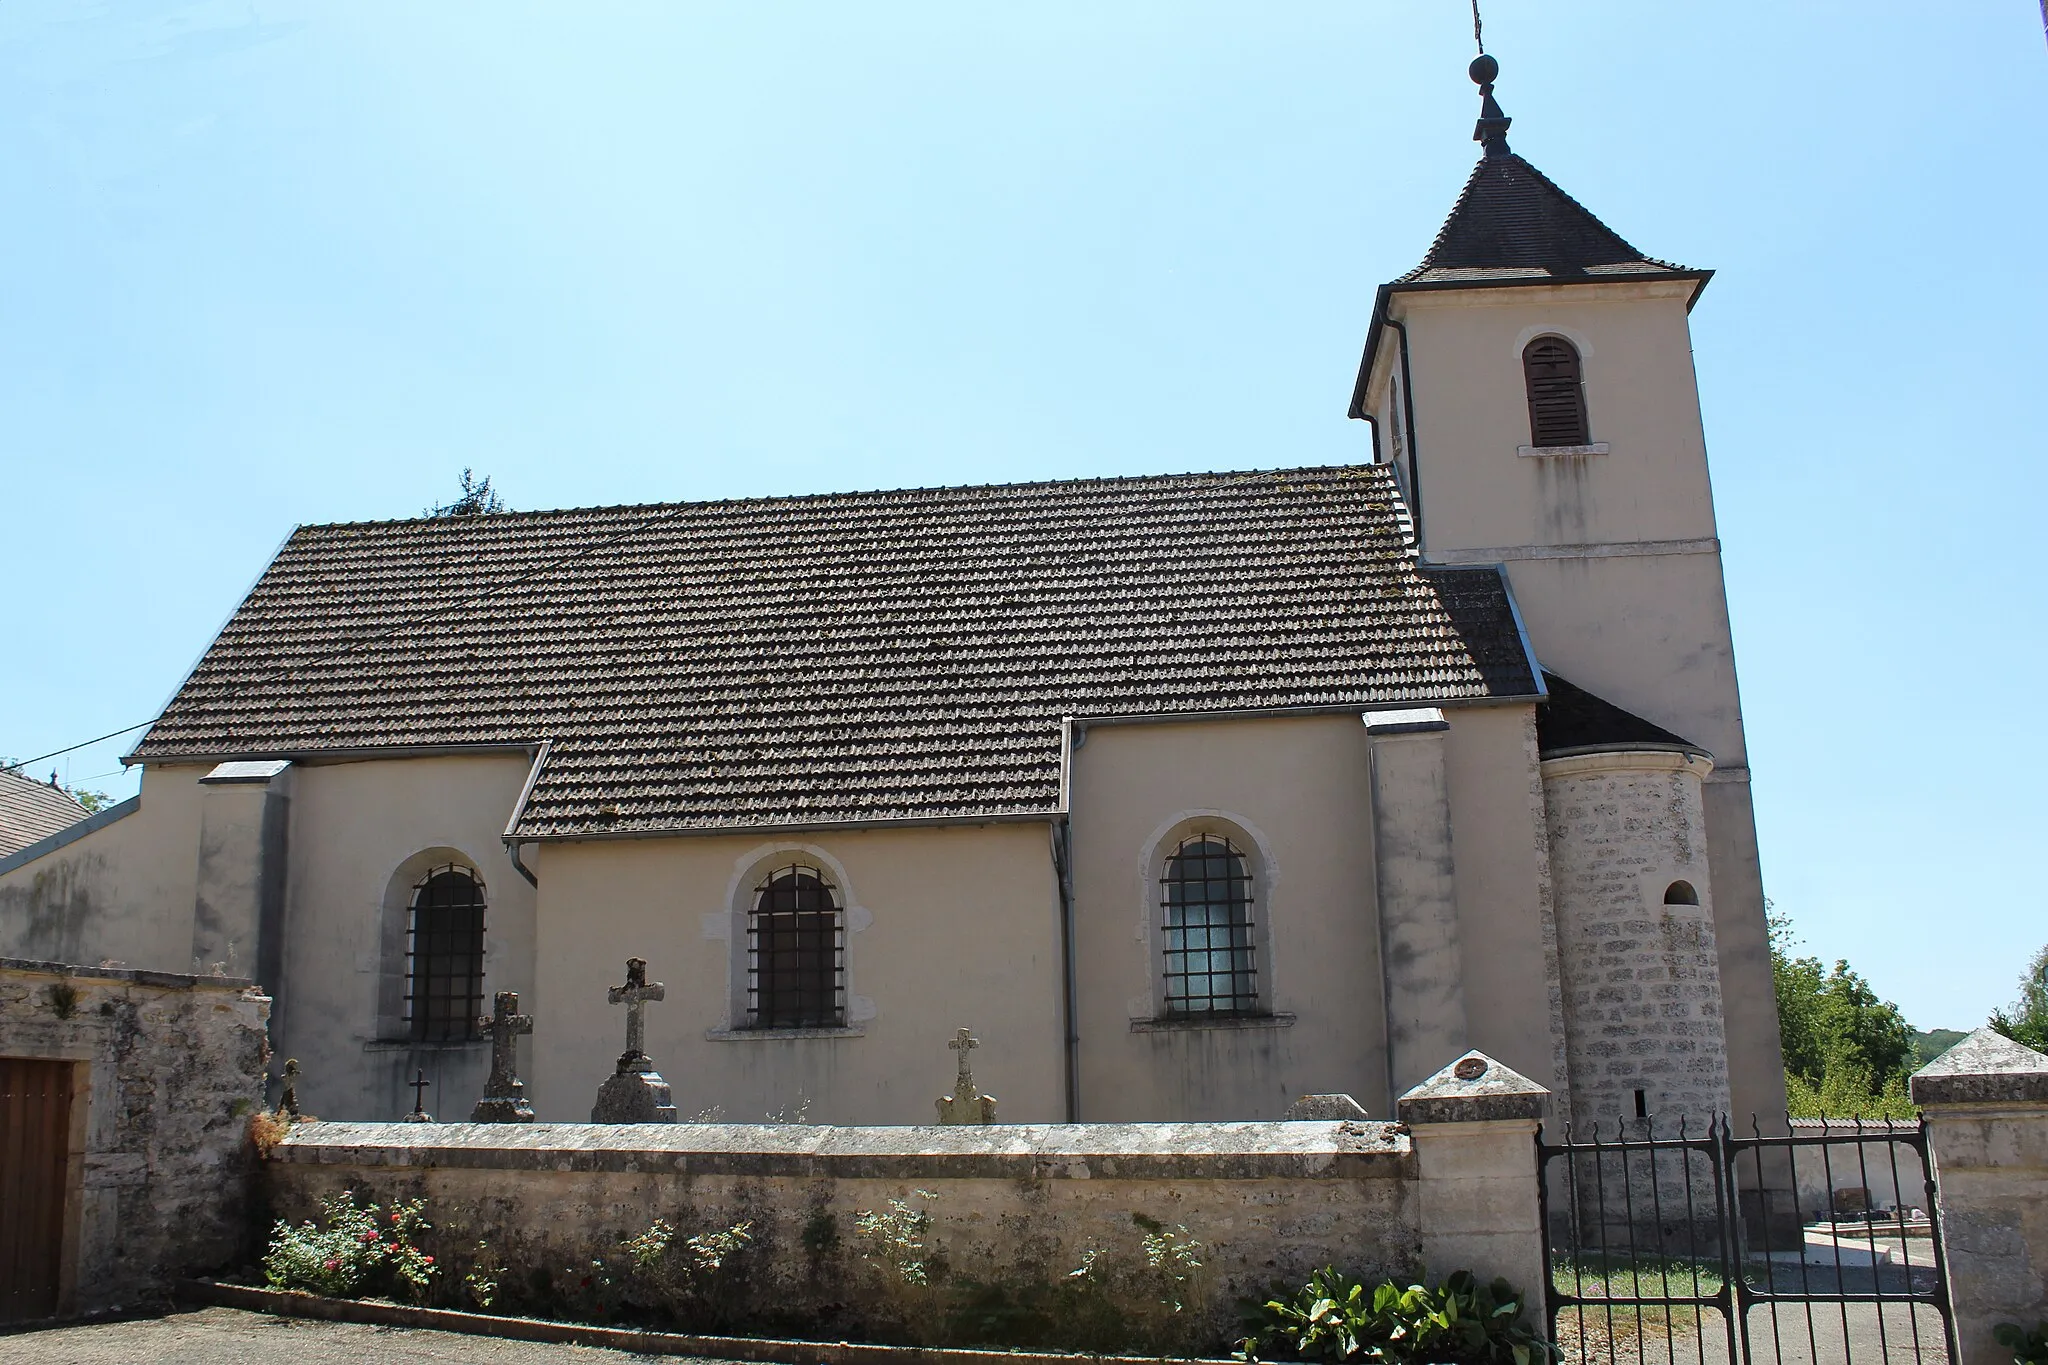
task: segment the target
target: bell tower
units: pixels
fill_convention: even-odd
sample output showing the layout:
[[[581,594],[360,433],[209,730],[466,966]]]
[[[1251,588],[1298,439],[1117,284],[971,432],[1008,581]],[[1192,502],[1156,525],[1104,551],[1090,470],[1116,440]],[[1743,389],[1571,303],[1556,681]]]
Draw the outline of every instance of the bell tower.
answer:
[[[1509,124],[1493,93],[1499,63],[1483,54],[1470,65],[1482,99],[1474,136],[1483,154],[1420,265],[1379,288],[1349,415],[1374,423],[1376,459],[1393,465],[1411,511],[1422,559],[1440,565],[1501,564],[1517,599],[1534,651],[1547,672],[1711,755],[1702,800],[1734,1112],[1783,1113],[1783,1077],[1739,695],[1688,319],[1712,272],[1675,265],[1640,252],[1508,146]]]

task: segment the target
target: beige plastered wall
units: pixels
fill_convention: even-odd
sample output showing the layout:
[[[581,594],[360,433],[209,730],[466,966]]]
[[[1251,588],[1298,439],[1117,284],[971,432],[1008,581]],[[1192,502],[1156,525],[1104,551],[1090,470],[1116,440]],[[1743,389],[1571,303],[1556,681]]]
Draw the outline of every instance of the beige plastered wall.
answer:
[[[1369,737],[1358,714],[1091,727],[1071,766],[1081,1120],[1089,1122],[1272,1119],[1303,1093],[1343,1092],[1385,1118],[1388,1104],[1385,1008],[1374,859]],[[1544,851],[1528,706],[1451,710],[1447,752],[1460,932],[1464,946],[1470,1044],[1547,1083],[1554,1053],[1542,939]],[[1225,832],[1251,857],[1262,1003],[1276,1019],[1208,1027],[1159,1023],[1163,950],[1157,884],[1165,859],[1188,832]]]
[[[191,949],[201,818],[201,790],[196,783],[212,765],[148,767],[143,776],[137,810],[0,877],[0,956],[91,965],[107,961],[142,970],[188,973],[194,970]]]
[[[1048,823],[1029,823],[550,843],[529,853],[540,879],[537,975],[531,1000],[536,1032],[522,1046],[530,1098],[542,1120],[583,1121],[624,1043],[624,1010],[607,1003],[606,989],[622,982],[627,957],[644,957],[667,997],[646,1009],[647,1048],[685,1118],[712,1110],[731,1122],[756,1122],[770,1116],[837,1124],[893,1125],[935,1122],[934,1102],[954,1081],[956,1054],[946,1048],[958,1027],[971,1027],[982,1045],[971,1056],[980,1089],[998,1098],[1001,1122],[1054,1122],[1064,1118],[1059,904]],[[820,867],[841,897],[845,917],[849,1029],[812,1036],[747,1032],[743,1025],[744,909],[764,875],[793,861]]]
[[[428,1108],[445,1118],[465,1118],[481,1091],[488,1064],[488,1044],[476,1042],[427,1046],[404,1042],[390,998],[392,977],[403,972],[403,916],[411,888],[430,868],[455,861],[476,869],[486,886],[485,1000],[498,990],[520,991],[523,1006],[534,1006],[535,893],[510,862],[500,837],[532,767],[529,753],[514,751],[489,754],[303,765],[296,772],[292,802],[283,981],[271,1024],[277,1054],[301,1061],[300,1100],[307,1111],[334,1118],[387,1119],[411,1109],[412,1093],[403,1083],[424,1070],[432,1086],[426,1093]]]
[[[1783,1113],[1783,1084],[1748,764],[1686,303],[1693,281],[1398,293],[1390,307],[1408,326],[1416,430],[1401,437],[1418,448],[1423,554],[1432,562],[1504,562],[1533,646],[1544,666],[1709,750],[1716,763],[1704,793],[1734,1109],[1739,1113]],[[1605,454],[1541,458],[1517,454],[1530,438],[1520,353],[1529,340],[1549,332],[1569,337],[1581,352],[1591,439],[1608,446]],[[1399,339],[1389,331],[1377,357],[1367,405],[1380,416],[1388,453],[1399,418],[1391,396]]]

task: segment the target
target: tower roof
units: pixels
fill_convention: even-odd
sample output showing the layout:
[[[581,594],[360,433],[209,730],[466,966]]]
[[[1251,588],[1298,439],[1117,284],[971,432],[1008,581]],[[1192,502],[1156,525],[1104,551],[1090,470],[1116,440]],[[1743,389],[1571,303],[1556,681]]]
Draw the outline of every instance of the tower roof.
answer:
[[[1485,150],[1420,265],[1379,288],[1350,411],[1352,418],[1365,416],[1365,396],[1393,293],[1414,291],[1668,279],[1693,282],[1688,309],[1713,273],[1652,258],[1629,243],[1507,145],[1510,123],[1493,96],[1498,63],[1484,53],[1472,63],[1470,74],[1480,87],[1482,105],[1473,136]]]
[[[1627,242],[1521,156],[1502,148],[1489,148],[1472,173],[1421,264],[1395,281],[1395,286],[1424,283],[1548,282],[1563,278],[1663,275],[1682,277],[1703,274],[1649,257]]]

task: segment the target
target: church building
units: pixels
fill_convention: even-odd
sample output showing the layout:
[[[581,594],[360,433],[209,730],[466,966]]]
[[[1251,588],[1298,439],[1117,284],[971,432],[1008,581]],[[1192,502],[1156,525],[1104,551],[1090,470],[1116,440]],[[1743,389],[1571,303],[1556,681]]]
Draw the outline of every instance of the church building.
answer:
[[[646,1046],[684,1115],[862,1124],[927,1123],[955,1068],[947,1041],[972,1028],[976,1078],[1009,1122],[1275,1119],[1303,1094],[1347,1092],[1381,1118],[1401,1091],[1473,1047],[1554,1088],[1559,1120],[1783,1112],[1783,1086],[1746,755],[1688,318],[1710,275],[1646,256],[1514,152],[1481,56],[1481,159],[1421,264],[1378,289],[1349,406],[1370,457],[1342,466],[422,518],[295,530],[134,752],[141,794],[0,859],[0,956],[254,978],[273,995],[276,1054],[300,1061],[299,1101],[325,1118],[398,1118],[422,1070],[441,1118],[464,1119],[482,1092],[491,1049],[477,1022],[507,990],[534,1021],[519,1068],[541,1119],[585,1120],[623,1042],[626,1013],[606,999],[636,957],[666,993],[644,1008]]]

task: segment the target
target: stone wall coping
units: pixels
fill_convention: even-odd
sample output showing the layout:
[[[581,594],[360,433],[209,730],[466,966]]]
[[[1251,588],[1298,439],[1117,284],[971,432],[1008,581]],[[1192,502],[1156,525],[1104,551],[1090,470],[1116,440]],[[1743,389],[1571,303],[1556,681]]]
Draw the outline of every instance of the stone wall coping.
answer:
[[[1404,1179],[1413,1176],[1411,1139],[1399,1124],[1365,1120],[1299,1122],[857,1127],[824,1125],[535,1123],[529,1124],[312,1122],[298,1126],[271,1151],[269,1160],[289,1163],[555,1171],[896,1179]]]
[[[1987,1026],[1977,1030],[1913,1075],[1909,1081],[1909,1095],[1916,1105],[2048,1103],[2048,1056],[2010,1040]]]
[[[1483,1053],[1474,1049],[1403,1094],[1396,1103],[1397,1116],[1403,1124],[1417,1125],[1543,1118],[1551,1091]]]
[[[103,967],[0,957],[0,972],[19,972],[53,976],[62,978],[116,981],[173,989],[218,989],[236,993],[245,992],[256,985],[252,978],[182,974],[139,969]]]
[[[1713,770],[1713,760],[1698,749],[1671,747],[1617,747],[1559,750],[1541,757],[1539,767],[1542,779],[1550,780],[1601,773],[1626,773],[1687,772],[1704,781]]]

